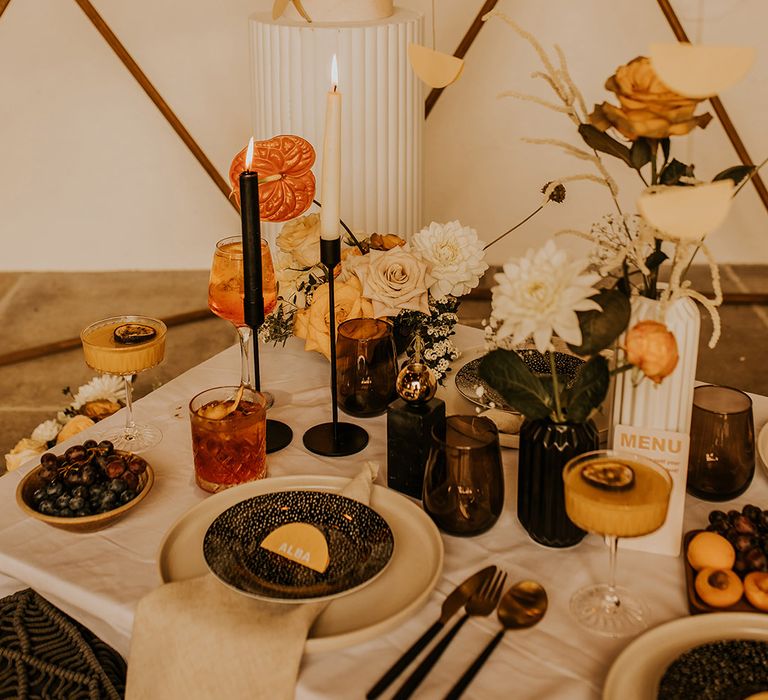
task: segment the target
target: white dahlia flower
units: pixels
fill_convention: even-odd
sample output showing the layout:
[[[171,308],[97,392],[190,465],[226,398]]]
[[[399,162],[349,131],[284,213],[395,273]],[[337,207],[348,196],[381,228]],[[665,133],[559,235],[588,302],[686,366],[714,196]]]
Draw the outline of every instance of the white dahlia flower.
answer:
[[[477,232],[456,220],[443,224],[434,222],[412,237],[411,244],[413,248],[431,267],[430,274],[435,279],[429,290],[435,300],[450,296],[462,296],[478,285],[482,275],[488,267],[484,260],[483,242],[478,239]]]
[[[71,405],[73,409],[77,410],[85,404],[91,401],[102,400],[106,400],[118,403],[125,401],[125,391],[123,378],[111,375],[103,375],[95,377],[86,384],[81,386],[78,390]]]
[[[553,332],[569,344],[580,345],[583,340],[576,312],[601,308],[591,297],[599,292],[592,286],[601,278],[596,274],[585,274],[586,260],[569,260],[566,251],[558,250],[553,241],[549,241],[538,251],[529,250],[525,257],[507,262],[503,267],[503,272],[494,276],[497,285],[492,290],[493,321],[498,327],[496,334],[498,338],[513,336],[513,342],[517,344],[532,336],[538,351],[543,353],[550,347]]]

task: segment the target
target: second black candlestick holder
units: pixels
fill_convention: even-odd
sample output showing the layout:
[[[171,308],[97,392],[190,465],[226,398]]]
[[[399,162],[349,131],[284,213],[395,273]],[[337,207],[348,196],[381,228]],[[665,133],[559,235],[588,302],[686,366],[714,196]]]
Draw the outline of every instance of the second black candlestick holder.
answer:
[[[341,259],[339,238],[320,240],[321,263],[326,267],[329,289],[329,311],[332,421],[316,425],[306,431],[303,437],[303,443],[309,451],[324,456],[345,456],[357,453],[365,448],[369,440],[368,432],[360,426],[338,420],[337,373],[336,358],[336,332],[334,278],[334,269]]]

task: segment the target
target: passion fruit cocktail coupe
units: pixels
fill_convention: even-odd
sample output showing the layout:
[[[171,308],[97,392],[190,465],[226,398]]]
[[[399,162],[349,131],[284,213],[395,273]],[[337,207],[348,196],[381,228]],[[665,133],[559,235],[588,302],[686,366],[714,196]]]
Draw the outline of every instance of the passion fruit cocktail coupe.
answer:
[[[158,365],[164,357],[166,334],[166,326],[159,320],[138,316],[122,316],[103,320],[90,325],[81,333],[81,337],[86,364],[93,369],[103,373],[122,376],[135,374]]]
[[[599,450],[580,455],[569,461],[563,471],[566,514],[577,526],[604,537],[610,549],[610,572],[609,583],[588,586],[576,592],[571,599],[570,606],[571,612],[582,625],[595,632],[613,637],[618,637],[639,632],[647,626],[648,612],[643,602],[615,584],[617,546],[619,537],[639,537],[657,531],[665,523],[672,486],[672,480],[668,472],[660,464],[640,456],[609,450]]]
[[[80,332],[86,364],[94,370],[107,374],[122,376],[124,380],[126,399],[126,422],[124,428],[111,430],[102,434],[102,439],[110,440],[117,449],[136,453],[156,445],[162,438],[162,432],[154,426],[138,424],[133,419],[131,376],[158,365],[164,357],[167,327],[161,320],[143,316],[118,316],[97,321]]]
[[[612,457],[597,457],[582,462],[565,475],[566,510],[570,519],[582,529],[595,533],[620,537],[637,537],[656,531],[662,526],[666,517],[670,491],[669,478],[636,459],[619,459]]]

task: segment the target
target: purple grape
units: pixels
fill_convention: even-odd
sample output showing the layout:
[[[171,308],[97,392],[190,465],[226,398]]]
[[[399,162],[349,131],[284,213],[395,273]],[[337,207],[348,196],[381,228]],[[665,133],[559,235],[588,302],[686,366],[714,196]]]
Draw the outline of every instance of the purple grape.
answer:
[[[759,571],[763,572],[768,571],[768,559],[763,551],[757,547],[754,547],[744,554],[745,563],[750,571]]]

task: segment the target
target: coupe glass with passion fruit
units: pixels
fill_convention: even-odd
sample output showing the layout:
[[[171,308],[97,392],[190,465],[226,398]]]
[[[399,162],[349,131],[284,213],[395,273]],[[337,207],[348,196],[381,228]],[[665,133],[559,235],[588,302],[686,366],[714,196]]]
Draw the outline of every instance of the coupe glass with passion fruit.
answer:
[[[126,422],[123,428],[104,433],[101,438],[111,441],[116,449],[137,452],[148,449],[159,443],[162,438],[162,432],[155,426],[136,423],[133,417],[131,376],[157,365],[163,360],[167,328],[163,322],[157,319],[140,316],[117,316],[98,321],[90,325],[81,332],[81,337],[86,365],[99,372],[123,377],[125,383],[126,403]]]
[[[589,586],[576,592],[570,602],[571,612],[582,625],[595,632],[613,637],[618,637],[638,632],[647,627],[647,614],[645,604],[625,589],[615,586],[617,544],[620,537],[637,537],[649,534],[661,528],[666,518],[672,483],[669,472],[657,463],[639,456],[610,450],[599,450],[582,454],[566,463],[563,473],[566,511],[568,516],[578,527],[604,537],[610,552],[610,572],[609,583]]]

